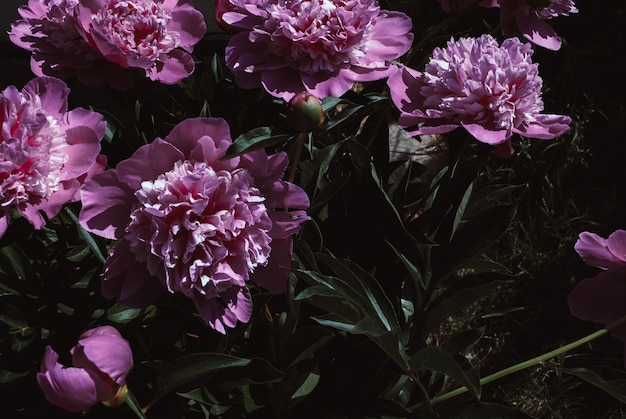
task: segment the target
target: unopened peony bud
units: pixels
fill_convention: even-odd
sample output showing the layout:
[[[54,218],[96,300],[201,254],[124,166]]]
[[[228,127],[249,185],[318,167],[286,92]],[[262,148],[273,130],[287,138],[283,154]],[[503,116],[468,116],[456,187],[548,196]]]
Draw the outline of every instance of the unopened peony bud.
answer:
[[[290,112],[291,110],[290,117],[295,127],[301,132],[309,132],[320,126],[325,121],[325,115],[323,110],[321,101],[315,96],[304,91],[295,95],[289,102]]]
[[[73,367],[66,367],[58,362],[59,356],[51,347],[47,345],[41,364],[41,371],[37,375],[37,381],[44,395],[49,402],[65,410],[72,412],[78,412],[89,408],[100,402],[106,401],[110,407],[122,404],[125,392],[125,380],[132,365],[132,352],[129,344],[119,333],[116,329],[110,326],[102,326],[85,332],[71,351]]]

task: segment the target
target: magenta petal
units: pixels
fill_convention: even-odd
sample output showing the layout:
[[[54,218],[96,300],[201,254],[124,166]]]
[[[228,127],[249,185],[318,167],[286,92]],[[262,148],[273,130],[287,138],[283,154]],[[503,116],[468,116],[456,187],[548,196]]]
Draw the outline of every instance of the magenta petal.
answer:
[[[249,321],[252,313],[252,302],[250,292],[246,286],[241,287],[233,286],[216,298],[208,299],[201,296],[196,296],[193,300],[195,306],[202,319],[213,328],[220,333],[225,334],[226,327],[233,328],[240,321],[245,323]]]
[[[481,142],[493,145],[501,144],[502,143],[511,137],[511,132],[505,129],[493,130],[487,128],[480,124],[468,123],[462,123],[462,126],[473,136]]]
[[[95,175],[81,188],[80,192],[82,207],[79,216],[80,223],[86,230],[107,238],[121,238],[124,233],[124,229],[129,222],[134,190],[119,181],[114,171],[106,171]]]
[[[532,11],[528,13],[517,13],[515,16],[515,20],[518,28],[523,36],[530,41],[538,45],[550,50],[556,51],[560,49],[562,42],[554,30],[547,22],[536,16]]]
[[[184,51],[180,50],[174,50],[167,54],[167,59],[156,63],[147,73],[151,80],[159,81],[165,84],[173,85],[181,81],[185,78],[192,74],[195,68],[195,64],[191,55]]]
[[[602,272],[592,278],[585,279],[576,285],[568,297],[568,302],[572,315],[581,319],[601,323],[608,325],[626,315],[626,271],[623,270],[619,271],[610,271]],[[626,325],[623,325],[612,331],[612,335],[623,342],[626,342]]]
[[[192,157],[192,153],[198,146],[198,141],[203,137],[210,137],[214,144],[213,148],[203,147],[202,149],[204,154],[202,160],[206,161],[211,164],[218,161],[224,154],[232,142],[231,140],[230,129],[226,121],[219,118],[188,118],[177,124],[165,138],[165,140],[173,145],[187,158]],[[164,172],[172,168],[172,163],[168,168],[161,171]],[[194,158],[200,159],[202,156],[193,155]]]
[[[134,191],[140,189],[142,182],[146,180],[153,180],[159,175],[170,170],[175,162],[184,158],[181,152],[175,148],[168,142],[157,138],[151,143],[139,148],[130,158],[121,162],[116,166],[115,170],[120,183],[126,185]]]
[[[541,114],[536,116],[536,122],[532,122],[518,129],[513,129],[513,131],[518,133],[521,135],[532,138],[547,139],[553,139],[569,131],[571,122],[571,118],[567,116],[546,114]]]
[[[587,265],[604,269],[607,269],[615,265],[615,261],[612,254],[607,247],[606,241],[607,240],[594,233],[588,232],[582,232],[574,246],[575,250]]]
[[[135,308],[144,308],[155,302],[166,290],[159,279],[152,276],[148,273],[145,262],[143,263],[136,261],[135,256],[130,249],[127,241],[121,241],[111,250],[106,262],[101,286],[102,288],[102,293],[105,298],[114,298],[118,303]]]
[[[81,368],[57,368],[48,370],[37,374],[37,381],[44,395],[49,402],[65,410],[72,412],[77,412],[85,410],[97,404],[106,394],[111,392],[112,386],[103,385],[101,379],[97,384],[94,376],[87,371]]]
[[[272,250],[268,264],[257,268],[251,278],[251,280],[274,294],[279,294],[284,292],[286,287],[287,281],[292,263],[292,240],[290,237],[283,239],[276,239],[271,242]]]
[[[70,91],[66,84],[60,80],[52,77],[37,77],[27,83],[21,91],[26,95],[28,95],[31,101],[38,97],[41,102],[41,107],[47,111],[51,116],[59,117],[67,111],[67,97]]]
[[[269,208],[276,208],[285,209],[289,208],[294,209],[307,209],[310,205],[308,195],[298,186],[292,183],[281,181],[277,181],[268,189],[263,190],[263,192],[266,197],[265,205]]]
[[[72,361],[74,366],[103,373],[115,383],[121,385],[125,380],[132,366],[133,362],[132,353],[128,342],[120,336],[106,335],[100,334],[85,337],[79,340],[78,344],[72,349]]]
[[[626,230],[617,230],[610,234],[606,241],[607,248],[617,261],[621,262],[626,266]]]

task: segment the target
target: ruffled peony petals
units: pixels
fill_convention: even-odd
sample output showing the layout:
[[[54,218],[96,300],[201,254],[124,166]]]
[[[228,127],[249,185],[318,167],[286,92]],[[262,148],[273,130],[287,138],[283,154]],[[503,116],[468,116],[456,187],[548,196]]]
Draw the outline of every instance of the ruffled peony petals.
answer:
[[[538,67],[531,59],[533,52],[530,44],[523,44],[515,38],[508,38],[500,45],[490,34],[477,38],[450,39],[445,48],[436,48],[422,73],[403,66],[395,73],[389,76],[388,83],[392,100],[401,112],[398,125],[414,135],[444,134],[460,126],[464,128],[479,141],[496,146],[507,143],[495,150],[499,157],[509,156],[513,150],[509,142],[513,133],[540,139],[552,139],[568,131],[571,118],[560,115],[541,114],[544,105],[541,96],[542,79],[538,76]]]
[[[291,263],[291,250],[280,250],[281,239],[289,241],[307,219],[308,198],[301,188],[282,179],[289,160],[285,152],[269,156],[262,149],[230,159],[222,158],[232,143],[229,126],[224,120],[216,118],[191,118],[178,123],[164,140],[158,139],[142,147],[130,158],[86,183],[82,195],[84,206],[79,217],[82,224],[92,232],[120,239],[107,257],[102,285],[102,295],[132,307],[144,307],[152,302],[164,291],[180,293],[193,300],[202,317],[210,326],[223,333],[226,328],[249,320],[251,313],[251,299],[246,283],[253,272],[279,262],[288,269]],[[104,198],[96,200],[96,191],[103,191]],[[274,240],[279,246],[274,258]],[[285,275],[272,268],[281,278]]]
[[[402,13],[381,10],[377,1],[353,0],[315,0],[304,2],[281,2],[267,1],[249,2],[235,0],[228,2],[218,2],[216,17],[221,26],[235,33],[226,49],[226,65],[234,73],[236,85],[243,88],[263,87],[270,94],[288,101],[303,90],[322,99],[329,96],[339,97],[352,87],[355,81],[373,81],[386,77],[393,72],[391,61],[397,59],[408,51],[412,44],[411,19]],[[268,28],[281,28],[281,30],[268,30]]]

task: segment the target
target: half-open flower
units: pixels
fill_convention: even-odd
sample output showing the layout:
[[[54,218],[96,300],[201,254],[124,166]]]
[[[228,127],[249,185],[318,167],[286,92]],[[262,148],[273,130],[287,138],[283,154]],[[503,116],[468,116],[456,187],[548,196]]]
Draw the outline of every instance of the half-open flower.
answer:
[[[116,329],[110,326],[102,326],[87,331],[81,335],[76,345],[70,351],[72,358],[73,367],[66,367],[58,362],[59,356],[50,346],[46,347],[37,378],[38,383],[47,400],[51,403],[68,411],[75,412],[85,410],[114,395],[118,388],[123,385],[128,374],[133,364],[133,355],[129,344],[119,333]]]
[[[251,296],[247,282],[251,279],[271,292],[279,293],[285,290],[292,253],[292,236],[308,218],[305,211],[310,204],[306,193],[296,185],[282,180],[289,161],[283,152],[268,156],[262,149],[230,159],[221,160],[232,142],[228,125],[224,120],[216,118],[195,118],[180,122],[165,139],[157,139],[139,149],[128,159],[118,164],[116,168],[94,176],[81,190],[83,207],[79,217],[82,225],[91,232],[119,240],[108,256],[103,275],[103,294],[128,306],[144,307],[154,302],[164,290],[181,293],[192,300],[204,321],[223,334],[226,327],[234,327],[238,321],[247,322],[251,315]]]
[[[340,96],[352,87],[355,81],[365,82],[386,78],[393,70],[391,61],[405,54],[412,44],[411,19],[401,12],[381,10],[376,0],[317,0],[297,1],[275,0],[230,0],[230,5],[221,4],[222,10],[235,10],[221,14],[222,21],[230,27],[241,31],[233,36],[226,49],[226,64],[235,76],[235,82],[242,88],[256,88],[262,86],[272,95],[288,101],[297,93],[305,90],[321,99],[330,96]]]
[[[104,168],[105,160],[100,154],[100,141],[104,134],[106,125],[100,114],[80,108],[68,111],[67,106],[68,87],[61,80],[50,77],[39,77],[28,82],[20,92],[14,85],[8,87],[0,93],[0,237],[6,231],[12,210],[17,209],[37,230],[46,224],[41,212],[53,218],[65,203],[79,200],[78,189],[87,178]]]
[[[578,318],[608,325],[626,316],[626,230],[617,230],[612,233],[606,239],[590,232],[581,233],[575,245],[575,249],[587,265],[603,270],[593,277],[585,279],[578,283],[567,297],[571,313]],[[611,331],[613,336],[626,344],[626,324]]]
[[[496,154],[503,157],[512,154],[513,150],[510,144],[510,137],[515,133],[531,138],[552,139],[566,132],[572,120],[567,116],[542,114],[544,106],[541,96],[542,80],[538,73],[538,66],[531,61],[533,50],[529,43],[523,44],[515,38],[505,39],[501,46],[491,35],[484,35],[479,38],[469,38],[451,39],[445,48],[436,48],[427,64],[424,73],[404,67],[388,78],[392,101],[401,111],[399,126],[410,129],[412,134],[422,135],[447,133],[458,127],[463,127],[479,141],[496,146]]]

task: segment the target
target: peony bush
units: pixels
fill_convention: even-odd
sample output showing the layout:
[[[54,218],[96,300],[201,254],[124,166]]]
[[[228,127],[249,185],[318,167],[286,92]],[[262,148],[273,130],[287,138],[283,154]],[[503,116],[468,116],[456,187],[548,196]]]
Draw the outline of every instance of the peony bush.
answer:
[[[31,74],[8,75],[0,93],[0,378],[3,411],[11,417],[116,417],[165,418],[316,417],[421,418],[554,417],[623,416],[626,245],[620,184],[622,85],[599,75],[620,75],[619,60],[608,60],[605,50],[624,43],[598,15],[618,26],[625,7],[615,4],[593,9],[582,0],[445,0],[420,2],[357,0],[27,0],[7,33],[12,46],[27,58]],[[577,21],[595,29],[581,35]]]

